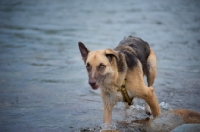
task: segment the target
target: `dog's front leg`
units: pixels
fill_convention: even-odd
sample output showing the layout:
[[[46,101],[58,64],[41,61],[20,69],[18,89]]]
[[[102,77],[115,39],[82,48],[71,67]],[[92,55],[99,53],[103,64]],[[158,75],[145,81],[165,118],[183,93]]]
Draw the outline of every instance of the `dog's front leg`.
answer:
[[[108,104],[104,103],[104,110],[103,123],[108,124],[106,125],[111,125],[112,123],[112,110],[114,106],[115,105],[110,104],[106,103]]]

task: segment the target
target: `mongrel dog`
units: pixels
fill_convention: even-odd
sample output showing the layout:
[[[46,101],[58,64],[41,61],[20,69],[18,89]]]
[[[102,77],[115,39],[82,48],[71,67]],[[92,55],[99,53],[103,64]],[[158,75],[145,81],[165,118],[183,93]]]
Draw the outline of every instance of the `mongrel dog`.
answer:
[[[114,106],[117,102],[124,102],[124,97],[123,92],[119,90],[126,79],[125,88],[129,97],[132,98],[136,97],[145,100],[148,105],[146,105],[146,113],[149,114],[153,113],[154,118],[160,114],[160,109],[154,90],[152,86],[154,82],[156,75],[156,57],[153,50],[150,47],[148,43],[139,38],[130,36],[123,39],[115,49],[109,49],[93,51],[89,51],[82,42],[79,42],[79,48],[88,73],[89,79],[89,83],[94,90],[100,87],[101,95],[103,101],[104,107],[104,111],[103,122],[108,124],[112,124],[112,110]],[[144,79],[144,75],[147,75],[148,88],[145,84]]]

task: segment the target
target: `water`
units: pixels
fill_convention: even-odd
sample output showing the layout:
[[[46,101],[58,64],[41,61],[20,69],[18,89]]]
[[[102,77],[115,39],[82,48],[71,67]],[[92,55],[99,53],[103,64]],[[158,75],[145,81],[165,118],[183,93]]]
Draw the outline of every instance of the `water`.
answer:
[[[91,50],[110,48],[114,48],[125,36],[131,35],[142,38],[149,43],[156,53],[158,62],[158,71],[156,80],[154,86],[159,102],[167,103],[172,109],[181,108],[191,109],[200,112],[200,80],[200,7],[200,2],[193,0],[163,1],[155,0],[150,2],[137,0],[117,1],[95,1],[89,0],[83,1],[79,0],[75,1],[61,0],[52,1],[44,0],[36,0],[32,1],[22,0],[1,0],[0,3],[0,92],[0,131],[92,131],[99,130],[102,123],[102,119],[103,105],[98,91],[92,92],[87,82],[87,74],[80,56],[77,44],[81,40]],[[120,121],[127,121],[123,106],[119,105],[114,108],[113,113],[113,119],[117,128],[120,128]],[[142,117],[146,116],[144,110],[135,108],[134,110],[135,116],[129,116],[129,119],[137,117]],[[139,103],[135,105],[143,106],[144,103]]]

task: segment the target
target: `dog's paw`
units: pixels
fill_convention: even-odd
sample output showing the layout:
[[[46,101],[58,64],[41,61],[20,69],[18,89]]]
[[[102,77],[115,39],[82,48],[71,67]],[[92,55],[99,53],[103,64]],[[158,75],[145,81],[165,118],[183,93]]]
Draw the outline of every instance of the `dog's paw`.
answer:
[[[146,114],[150,116],[151,115],[152,115],[151,111],[146,111]]]
[[[145,110],[146,114],[150,116],[151,114],[152,116],[152,113],[148,104],[146,104]]]

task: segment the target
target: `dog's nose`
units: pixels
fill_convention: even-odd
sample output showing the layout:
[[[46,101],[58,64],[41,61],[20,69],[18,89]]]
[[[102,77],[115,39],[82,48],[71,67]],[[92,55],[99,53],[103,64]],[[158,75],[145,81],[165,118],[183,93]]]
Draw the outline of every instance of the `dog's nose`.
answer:
[[[89,82],[90,85],[92,86],[96,85],[96,83],[95,79],[90,79]]]

